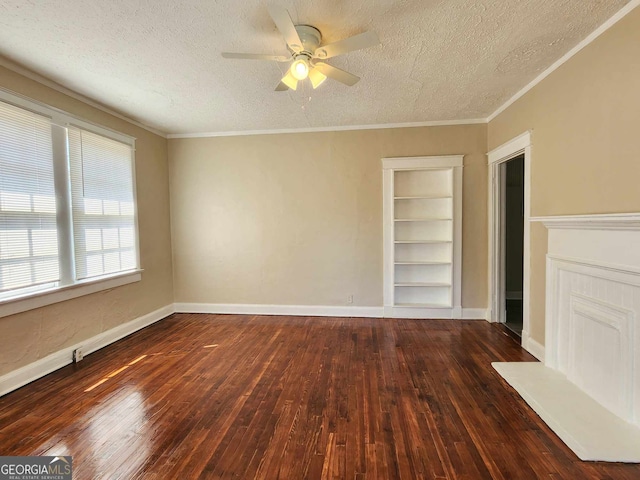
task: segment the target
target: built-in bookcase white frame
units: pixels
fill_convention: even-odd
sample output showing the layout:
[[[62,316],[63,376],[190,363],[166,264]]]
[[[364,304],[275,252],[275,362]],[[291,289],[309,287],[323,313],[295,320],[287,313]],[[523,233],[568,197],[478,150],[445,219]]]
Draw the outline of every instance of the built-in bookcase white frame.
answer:
[[[383,234],[384,256],[384,316],[398,318],[462,318],[461,291],[462,277],[462,182],[463,155],[450,155],[444,156],[382,158],[383,174]],[[451,195],[446,196],[435,195],[432,199],[451,198],[452,203],[450,225],[450,241],[431,241],[427,239],[410,243],[426,245],[439,243],[451,245],[450,260],[442,265],[450,265],[450,282],[432,281],[424,281],[421,286],[396,285],[396,244],[409,243],[396,240],[395,236],[397,220],[395,214],[396,201],[403,201],[407,198],[396,198],[395,181],[397,172],[416,171],[451,171]],[[395,295],[396,288],[420,288],[426,289],[450,288],[450,294],[447,302],[416,304],[410,306],[396,303]],[[415,200],[427,199],[428,194]]]

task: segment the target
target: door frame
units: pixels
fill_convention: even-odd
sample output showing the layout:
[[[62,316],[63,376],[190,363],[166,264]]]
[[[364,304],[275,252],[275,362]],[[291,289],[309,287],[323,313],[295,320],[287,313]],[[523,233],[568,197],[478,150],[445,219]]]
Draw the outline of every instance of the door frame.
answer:
[[[501,201],[504,196],[504,182],[500,180],[500,165],[524,153],[524,207],[523,230],[523,320],[522,343],[523,348],[527,349],[529,334],[530,308],[530,225],[531,161],[532,153],[531,132],[527,131],[491,151],[487,154],[489,173],[488,177],[489,253],[489,292],[487,318],[488,322],[499,322],[504,323],[505,285],[505,204]]]

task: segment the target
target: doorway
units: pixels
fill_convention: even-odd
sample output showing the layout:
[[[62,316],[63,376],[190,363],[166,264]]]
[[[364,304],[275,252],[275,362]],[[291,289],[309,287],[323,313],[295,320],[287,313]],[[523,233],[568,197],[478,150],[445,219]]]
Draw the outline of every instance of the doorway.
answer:
[[[521,154],[509,160],[500,164],[500,188],[503,193],[501,200],[501,235],[504,248],[500,249],[504,264],[504,294],[500,296],[505,300],[502,306],[504,313],[501,318],[507,328],[520,337],[522,337],[523,323],[523,281],[524,227],[524,154]]]
[[[539,359],[543,359],[537,343],[533,342],[529,335],[530,305],[530,227],[529,223],[530,215],[530,186],[532,155],[531,131],[527,131],[494,149],[487,154],[489,171],[488,179],[489,247],[489,291],[487,319],[492,322],[506,323],[506,294],[505,263],[506,259],[504,227],[506,216],[506,203],[503,199],[506,194],[506,170],[501,165],[517,157],[524,156],[523,240],[522,275],[523,279],[522,292],[522,317],[521,346]],[[519,295],[511,293],[511,297]],[[509,292],[518,291],[514,289]]]

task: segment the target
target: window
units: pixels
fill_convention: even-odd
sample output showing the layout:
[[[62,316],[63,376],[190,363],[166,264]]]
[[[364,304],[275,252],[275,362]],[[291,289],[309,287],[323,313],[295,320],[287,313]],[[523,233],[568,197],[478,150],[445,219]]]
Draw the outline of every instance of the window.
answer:
[[[131,147],[80,129],[69,129],[69,151],[71,179],[76,278],[83,279],[136,268],[134,207],[133,186],[131,164]]]
[[[139,271],[134,173],[133,139],[84,122],[52,109],[0,91],[0,302],[7,301],[94,282]]]
[[[52,125],[50,119],[4,104],[0,104],[0,298],[12,295],[13,291],[36,286],[51,286],[59,280],[59,263],[56,226],[56,213],[52,145]]]

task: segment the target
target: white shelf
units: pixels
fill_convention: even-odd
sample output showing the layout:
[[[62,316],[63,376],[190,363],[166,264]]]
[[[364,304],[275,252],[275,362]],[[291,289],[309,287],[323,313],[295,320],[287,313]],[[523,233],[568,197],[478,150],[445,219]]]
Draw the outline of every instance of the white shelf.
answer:
[[[444,199],[453,198],[453,196],[451,195],[444,195],[440,196],[398,196],[394,197],[394,200],[421,200],[440,199]]]
[[[397,240],[393,242],[396,244],[445,244],[452,243],[452,241],[450,240]]]
[[[450,265],[453,263],[449,261],[398,261],[393,263],[396,265]]]
[[[408,307],[418,309],[451,309],[451,315],[461,308],[460,287],[460,269],[461,253],[460,246],[461,216],[462,156],[449,157],[428,157],[388,159],[383,160],[385,250],[384,305],[390,307]],[[404,314],[421,315],[421,311],[417,311]]]
[[[452,218],[446,217],[429,217],[425,218],[395,218],[394,221],[397,222],[427,222],[444,221],[448,221],[452,220]]]

